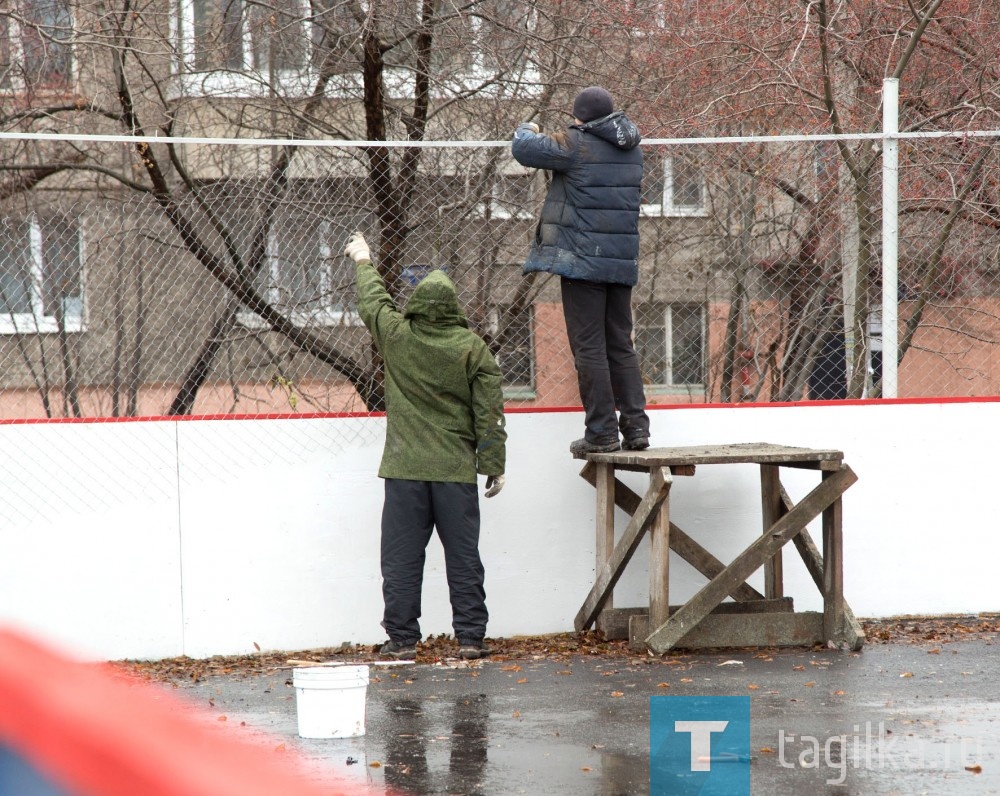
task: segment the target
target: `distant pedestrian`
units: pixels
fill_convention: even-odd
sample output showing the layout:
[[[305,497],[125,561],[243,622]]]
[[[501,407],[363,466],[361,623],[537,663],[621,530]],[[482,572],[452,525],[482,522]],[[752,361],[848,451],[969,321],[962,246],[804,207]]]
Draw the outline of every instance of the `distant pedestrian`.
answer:
[[[552,171],[552,179],[524,272],[542,271],[560,275],[564,315],[585,414],[585,435],[570,445],[573,454],[649,448],[649,425],[639,361],[632,339],[631,290],[638,280],[640,185],[644,169],[638,127],[621,111],[615,111],[610,92],[594,85],[579,92],[573,104],[574,124],[547,136],[533,122],[522,123],[513,134],[512,156],[523,165]]]
[[[390,638],[380,653],[396,659],[414,657],[421,634],[419,623],[425,548],[435,527],[443,545],[454,627],[461,658],[474,659],[490,654],[484,643],[488,614],[485,602],[484,569],[479,552],[480,516],[476,474],[486,475],[486,497],[494,497],[504,487],[506,437],[500,369],[483,340],[470,329],[459,305],[455,286],[446,274],[436,269],[418,283],[402,313],[396,307],[373,263],[364,236],[355,232],[344,251],[356,264],[358,313],[374,338],[385,364],[386,440],[378,476],[386,480],[381,529],[381,569],[383,581],[384,613],[382,624]]]

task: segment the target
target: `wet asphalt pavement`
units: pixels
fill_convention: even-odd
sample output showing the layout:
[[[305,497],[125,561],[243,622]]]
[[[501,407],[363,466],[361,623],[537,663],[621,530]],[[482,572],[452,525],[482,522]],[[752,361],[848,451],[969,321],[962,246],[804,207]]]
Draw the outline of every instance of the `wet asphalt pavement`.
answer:
[[[367,694],[367,735],[354,739],[314,740],[298,738],[295,694],[289,668],[257,677],[222,675],[178,686],[188,699],[226,717],[226,732],[269,733],[276,745],[301,752],[311,778],[324,783],[363,782],[408,794],[628,796],[649,793],[649,728],[650,696],[751,696],[751,792],[771,796],[811,794],[1000,794],[1000,696],[997,692],[1000,646],[979,638],[955,643],[867,645],[860,653],[824,650],[732,651],[664,658],[589,656],[433,664],[374,669]]]

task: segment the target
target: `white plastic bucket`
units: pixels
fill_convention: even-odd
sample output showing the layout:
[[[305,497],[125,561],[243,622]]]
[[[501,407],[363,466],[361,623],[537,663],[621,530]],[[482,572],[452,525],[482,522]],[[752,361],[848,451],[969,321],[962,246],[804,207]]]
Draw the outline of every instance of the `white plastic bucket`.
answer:
[[[365,735],[366,695],[369,678],[369,667],[365,665],[305,667],[293,669],[293,683],[296,693],[298,731],[299,737],[324,739],[357,737]]]

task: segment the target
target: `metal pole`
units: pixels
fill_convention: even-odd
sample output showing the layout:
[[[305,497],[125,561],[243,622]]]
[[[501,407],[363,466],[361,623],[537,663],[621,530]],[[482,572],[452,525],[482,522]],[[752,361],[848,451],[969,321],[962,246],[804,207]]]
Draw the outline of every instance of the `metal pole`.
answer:
[[[882,122],[883,131],[882,218],[882,385],[881,396],[885,398],[896,398],[898,391],[898,140],[898,79],[887,78],[883,81]]]

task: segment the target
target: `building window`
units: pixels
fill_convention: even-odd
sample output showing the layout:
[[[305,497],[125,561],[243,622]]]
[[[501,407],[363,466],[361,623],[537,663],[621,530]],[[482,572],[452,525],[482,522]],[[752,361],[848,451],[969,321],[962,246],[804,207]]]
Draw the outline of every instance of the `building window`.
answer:
[[[534,343],[533,339],[534,317],[533,307],[530,305],[517,311],[509,306],[495,308],[490,312],[488,322],[488,336],[492,342],[491,348],[494,352],[503,375],[502,381],[505,398],[526,399],[534,397],[535,379]]]
[[[275,82],[294,89],[294,82],[308,77],[312,49],[311,26],[307,21],[308,8],[304,0],[277,0],[263,5],[242,0],[179,0],[177,25],[178,47],[182,73],[204,89],[228,92],[262,90]]]
[[[706,330],[704,306],[699,304],[675,303],[639,305],[635,315],[635,336],[636,348],[640,358],[644,382],[647,386],[675,388],[703,388],[705,381],[705,348]]]
[[[83,241],[78,218],[61,214],[39,215],[20,221],[7,217],[0,220],[0,334],[52,332],[62,329],[73,332],[81,331],[83,327],[84,303],[83,280]]]
[[[71,85],[72,63],[70,40],[73,32],[73,20],[67,0],[21,0],[15,15],[0,14],[0,89],[18,91],[65,90]]]
[[[659,153],[647,154],[642,190],[642,214],[649,216],[703,216],[707,214],[706,185],[703,169],[699,161],[691,155],[665,156]]]
[[[353,268],[341,252],[342,247],[334,240],[346,241],[347,231],[311,214],[285,214],[273,223],[267,243],[266,268],[256,276],[255,285],[259,293],[267,302],[298,326],[357,323],[356,314],[343,302],[353,284]],[[260,326],[261,322],[257,315],[247,310],[241,313],[240,321],[249,326]]]

